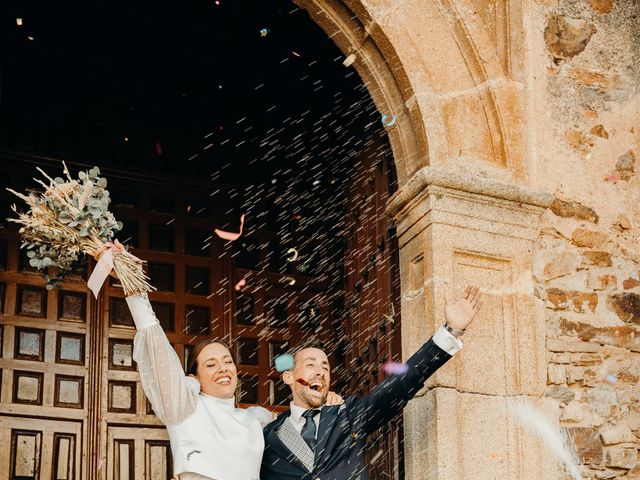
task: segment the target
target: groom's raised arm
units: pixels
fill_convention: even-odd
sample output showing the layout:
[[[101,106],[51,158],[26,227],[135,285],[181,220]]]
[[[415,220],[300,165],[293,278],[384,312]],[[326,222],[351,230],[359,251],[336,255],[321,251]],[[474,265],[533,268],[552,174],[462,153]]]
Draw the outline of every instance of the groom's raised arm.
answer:
[[[387,377],[384,381],[374,388],[370,394],[361,398],[352,398],[349,402],[354,425],[358,431],[367,435],[384,425],[403,409],[411,398],[422,388],[428,378],[462,348],[462,342],[443,326],[436,331],[432,338],[424,344],[406,361],[407,371],[401,375]],[[447,302],[445,309],[445,315],[446,323],[456,335],[461,335],[465,329],[474,319],[482,303],[479,288],[469,286],[458,300],[454,302]]]
[[[401,375],[390,375],[374,388],[371,393],[363,397],[353,399],[352,412],[355,426],[366,435],[376,430],[389,421],[403,409],[411,398],[423,387],[428,378],[451,358],[462,346],[460,342],[442,327],[406,361],[407,371]]]

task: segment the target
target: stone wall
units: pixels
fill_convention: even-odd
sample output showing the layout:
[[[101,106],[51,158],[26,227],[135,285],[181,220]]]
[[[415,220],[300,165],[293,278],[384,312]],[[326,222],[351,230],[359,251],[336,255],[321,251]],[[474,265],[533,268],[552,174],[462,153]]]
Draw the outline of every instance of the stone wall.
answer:
[[[537,175],[532,181],[542,190],[555,193],[556,200],[542,217],[541,233],[535,245],[533,271],[535,294],[546,307],[547,388],[545,395],[559,404],[561,423],[575,441],[588,478],[608,479],[613,478],[640,479],[640,382],[640,166],[637,159],[640,134],[640,114],[638,95],[640,79],[640,3],[635,0],[539,0],[534,10],[544,40],[532,57],[537,59],[537,67],[531,67],[537,88],[533,95],[542,120],[529,119],[536,131]]]

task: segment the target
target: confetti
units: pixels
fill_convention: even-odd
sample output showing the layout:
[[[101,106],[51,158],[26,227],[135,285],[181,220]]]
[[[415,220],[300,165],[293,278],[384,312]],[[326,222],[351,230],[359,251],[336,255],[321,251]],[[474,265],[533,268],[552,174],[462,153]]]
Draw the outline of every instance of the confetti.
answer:
[[[614,184],[620,181],[621,179],[621,177],[620,176],[616,174],[611,174],[613,175],[608,175],[604,177],[604,180],[608,182],[614,183]]]
[[[23,24],[23,19],[21,18],[16,18],[16,22],[17,26],[22,26]]]
[[[235,291],[239,291],[246,285],[246,281],[243,277],[242,279],[238,281],[234,287]]]
[[[238,233],[229,232],[217,229],[214,230],[215,234],[224,240],[233,241],[237,240],[242,234],[244,222],[244,214],[242,214],[240,218],[240,228]]]
[[[394,126],[397,120],[397,115],[394,115],[391,121],[387,122],[388,115],[386,114],[382,116],[381,120],[382,124],[386,127],[389,127]]]
[[[498,460],[499,458],[499,456],[497,452],[492,452],[490,456],[492,460]]]
[[[295,57],[300,57],[301,55],[295,51],[292,51],[293,55],[297,56]]]
[[[281,373],[290,370],[294,369],[294,359],[292,355],[288,354],[278,355],[275,359],[275,369]]]
[[[291,287],[292,286],[296,283],[296,281],[293,277],[287,276],[283,278],[283,281],[288,283]]]
[[[348,67],[352,65],[356,59],[357,55],[355,53],[351,53],[353,54],[348,55],[343,62],[344,67]]]
[[[162,155],[163,154],[161,142],[159,141],[158,140],[155,144],[155,148],[156,152],[158,155]]]
[[[617,378],[615,375],[611,374],[608,374],[603,377],[602,382],[605,383],[612,385],[614,385],[616,384],[618,379]]]
[[[407,364],[395,362],[387,362],[383,365],[383,369],[387,374],[394,375],[403,375],[408,371],[409,367]]]
[[[369,463],[369,464],[373,464],[381,457],[384,452],[381,448],[371,459]]]
[[[287,257],[287,261],[291,262],[295,261],[298,257],[298,251],[294,248],[289,248],[287,252],[288,255],[292,255],[289,257]]]
[[[260,31],[261,38],[262,37],[267,37],[270,33],[270,29],[266,28],[262,28]]]
[[[303,379],[301,378],[299,378],[295,380],[302,385],[308,387],[311,385]]]

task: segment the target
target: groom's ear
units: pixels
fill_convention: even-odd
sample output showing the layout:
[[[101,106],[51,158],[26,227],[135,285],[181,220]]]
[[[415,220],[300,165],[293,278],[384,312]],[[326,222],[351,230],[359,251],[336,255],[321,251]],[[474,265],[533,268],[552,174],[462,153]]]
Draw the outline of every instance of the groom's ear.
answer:
[[[290,370],[289,370],[282,373],[282,378],[285,384],[290,385],[292,385],[294,381],[293,374],[294,373]]]

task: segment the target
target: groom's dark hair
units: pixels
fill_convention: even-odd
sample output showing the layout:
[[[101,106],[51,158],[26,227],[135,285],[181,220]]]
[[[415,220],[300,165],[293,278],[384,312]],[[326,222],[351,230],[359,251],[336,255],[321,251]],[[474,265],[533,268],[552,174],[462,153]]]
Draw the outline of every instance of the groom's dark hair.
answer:
[[[296,355],[302,350],[308,348],[315,348],[326,352],[325,345],[316,337],[309,337],[311,338],[304,339],[297,344],[287,352],[295,359]]]

